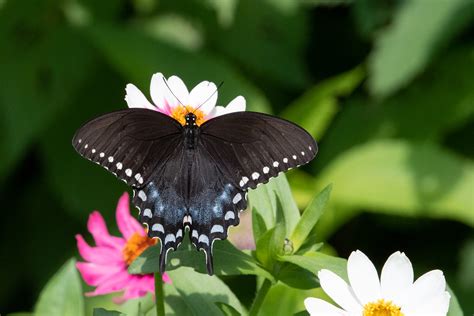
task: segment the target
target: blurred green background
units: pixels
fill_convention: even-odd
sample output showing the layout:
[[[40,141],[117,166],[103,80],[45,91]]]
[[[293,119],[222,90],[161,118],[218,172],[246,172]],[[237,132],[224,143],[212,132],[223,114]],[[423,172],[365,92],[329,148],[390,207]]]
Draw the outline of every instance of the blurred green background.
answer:
[[[182,1],[134,0],[0,0],[0,204],[2,208],[0,227],[0,313],[31,310],[41,288],[68,257],[77,256],[74,234],[87,234],[86,221],[91,210],[99,209],[112,225],[116,200],[127,187],[97,166],[79,157],[71,146],[72,135],[83,122],[97,115],[126,107],[123,99],[125,83],[135,83],[148,95],[150,78],[154,72],[180,75],[190,87],[205,79],[225,83],[219,92],[219,103],[224,105],[239,93],[247,98],[248,109],[272,113],[289,119],[308,129],[320,144],[319,156],[306,168],[290,172],[288,178],[301,209],[317,191],[329,183],[334,184],[330,205],[319,224],[317,238],[326,241],[343,257],[360,248],[381,267],[387,256],[396,250],[404,250],[414,263],[416,277],[430,269],[442,269],[466,313],[474,312],[474,102],[474,0],[355,1],[345,0],[193,0]],[[228,281],[244,303],[253,298],[254,290],[244,279]]]

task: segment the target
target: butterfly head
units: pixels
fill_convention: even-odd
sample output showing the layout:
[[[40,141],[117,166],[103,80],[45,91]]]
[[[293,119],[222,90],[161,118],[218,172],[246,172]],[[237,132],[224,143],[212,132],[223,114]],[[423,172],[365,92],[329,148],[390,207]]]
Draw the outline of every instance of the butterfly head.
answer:
[[[197,118],[195,114],[191,112],[185,115],[185,120],[186,126],[193,126],[197,125]]]

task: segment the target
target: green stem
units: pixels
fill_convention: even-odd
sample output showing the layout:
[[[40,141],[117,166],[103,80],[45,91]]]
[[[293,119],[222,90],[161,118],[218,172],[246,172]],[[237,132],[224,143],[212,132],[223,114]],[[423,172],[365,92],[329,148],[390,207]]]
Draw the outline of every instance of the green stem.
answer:
[[[157,316],[165,316],[164,297],[163,283],[162,276],[160,272],[156,272],[154,276],[155,278],[155,300]]]
[[[249,312],[249,316],[255,316],[259,314],[259,311],[262,304],[268,292],[272,285],[270,280],[269,279],[265,279],[262,285],[258,291],[254,301],[251,307]]]

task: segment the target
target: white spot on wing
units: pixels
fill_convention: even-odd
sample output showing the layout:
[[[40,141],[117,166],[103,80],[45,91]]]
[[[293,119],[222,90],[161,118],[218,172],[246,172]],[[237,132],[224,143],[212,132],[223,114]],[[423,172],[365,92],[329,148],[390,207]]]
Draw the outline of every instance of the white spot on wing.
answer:
[[[268,174],[270,169],[266,166],[263,168],[263,172],[266,174]]]
[[[225,218],[223,219],[227,220],[231,219],[235,219],[235,215],[233,211],[227,211],[225,215]]]
[[[88,144],[87,143],[84,147],[86,150],[88,148]]]
[[[254,172],[253,174],[252,172],[252,178],[253,180],[257,180],[259,178],[260,174],[258,172]]]
[[[91,152],[94,154],[96,151],[96,149],[92,149]]]
[[[176,238],[181,238],[182,236],[182,229],[179,229],[177,233],[176,234]]]
[[[213,225],[211,231],[210,230],[211,235],[213,233],[224,233],[224,229],[222,225]]]
[[[102,152],[98,155],[102,158],[105,156],[105,153]]]
[[[151,218],[152,218],[153,215],[152,214],[151,210],[148,208],[144,210],[143,215],[144,216]]]
[[[169,235],[166,235],[164,244],[165,243],[166,244],[170,242],[175,242],[176,240],[176,239],[175,235],[171,234],[167,234]]]
[[[141,177],[140,173],[138,173],[135,175],[135,178],[138,182]]]
[[[242,198],[242,197],[240,193],[238,193],[234,196],[233,200],[233,204],[237,204]]]
[[[197,230],[193,230],[192,233],[192,237],[196,239],[198,239],[198,234]]]
[[[201,242],[207,244],[205,245],[209,245],[209,239],[206,235],[202,234],[199,237],[198,242]]]
[[[295,160],[298,158],[296,157],[298,156],[294,155],[291,157]]]
[[[273,167],[277,168],[279,166],[279,162],[278,161],[274,161],[273,163]]]
[[[301,151],[301,155],[304,156],[305,156],[305,152],[303,151]]]
[[[288,163],[288,159],[286,158],[284,158],[283,161],[284,163]]]
[[[78,142],[79,144],[82,143],[82,139],[79,139]]]
[[[152,231],[157,231],[163,233],[164,233],[164,228],[162,224],[158,223],[154,224],[152,227]]]
[[[145,202],[147,199],[147,197],[144,191],[140,190],[138,194],[138,196],[141,200]]]
[[[132,170],[128,168],[128,169],[125,170],[125,174],[130,177],[132,174]]]
[[[109,155],[108,160],[111,164],[114,160],[115,159],[111,156],[110,157]]]
[[[118,162],[116,165],[117,169],[120,170],[121,170],[123,166],[121,162]]]

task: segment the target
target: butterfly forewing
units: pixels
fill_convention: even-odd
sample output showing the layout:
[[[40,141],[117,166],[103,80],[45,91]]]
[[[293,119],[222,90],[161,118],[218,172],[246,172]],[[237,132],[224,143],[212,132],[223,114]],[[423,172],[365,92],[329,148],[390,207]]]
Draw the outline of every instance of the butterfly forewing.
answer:
[[[313,159],[317,152],[317,145],[313,138],[305,130],[290,122],[276,117],[260,113],[250,112],[237,112],[215,118],[202,125],[201,130],[201,142],[231,182],[236,184],[244,190],[253,189],[259,184],[268,182],[269,178],[276,177],[279,173],[307,163]]]
[[[128,109],[103,115],[87,123],[78,130],[73,139],[73,146],[82,156],[102,166],[131,186],[140,187],[145,185],[157,167],[163,164],[169,157],[169,152],[175,149],[176,143],[181,138],[182,128],[180,124],[170,117],[154,111],[143,109]]]

